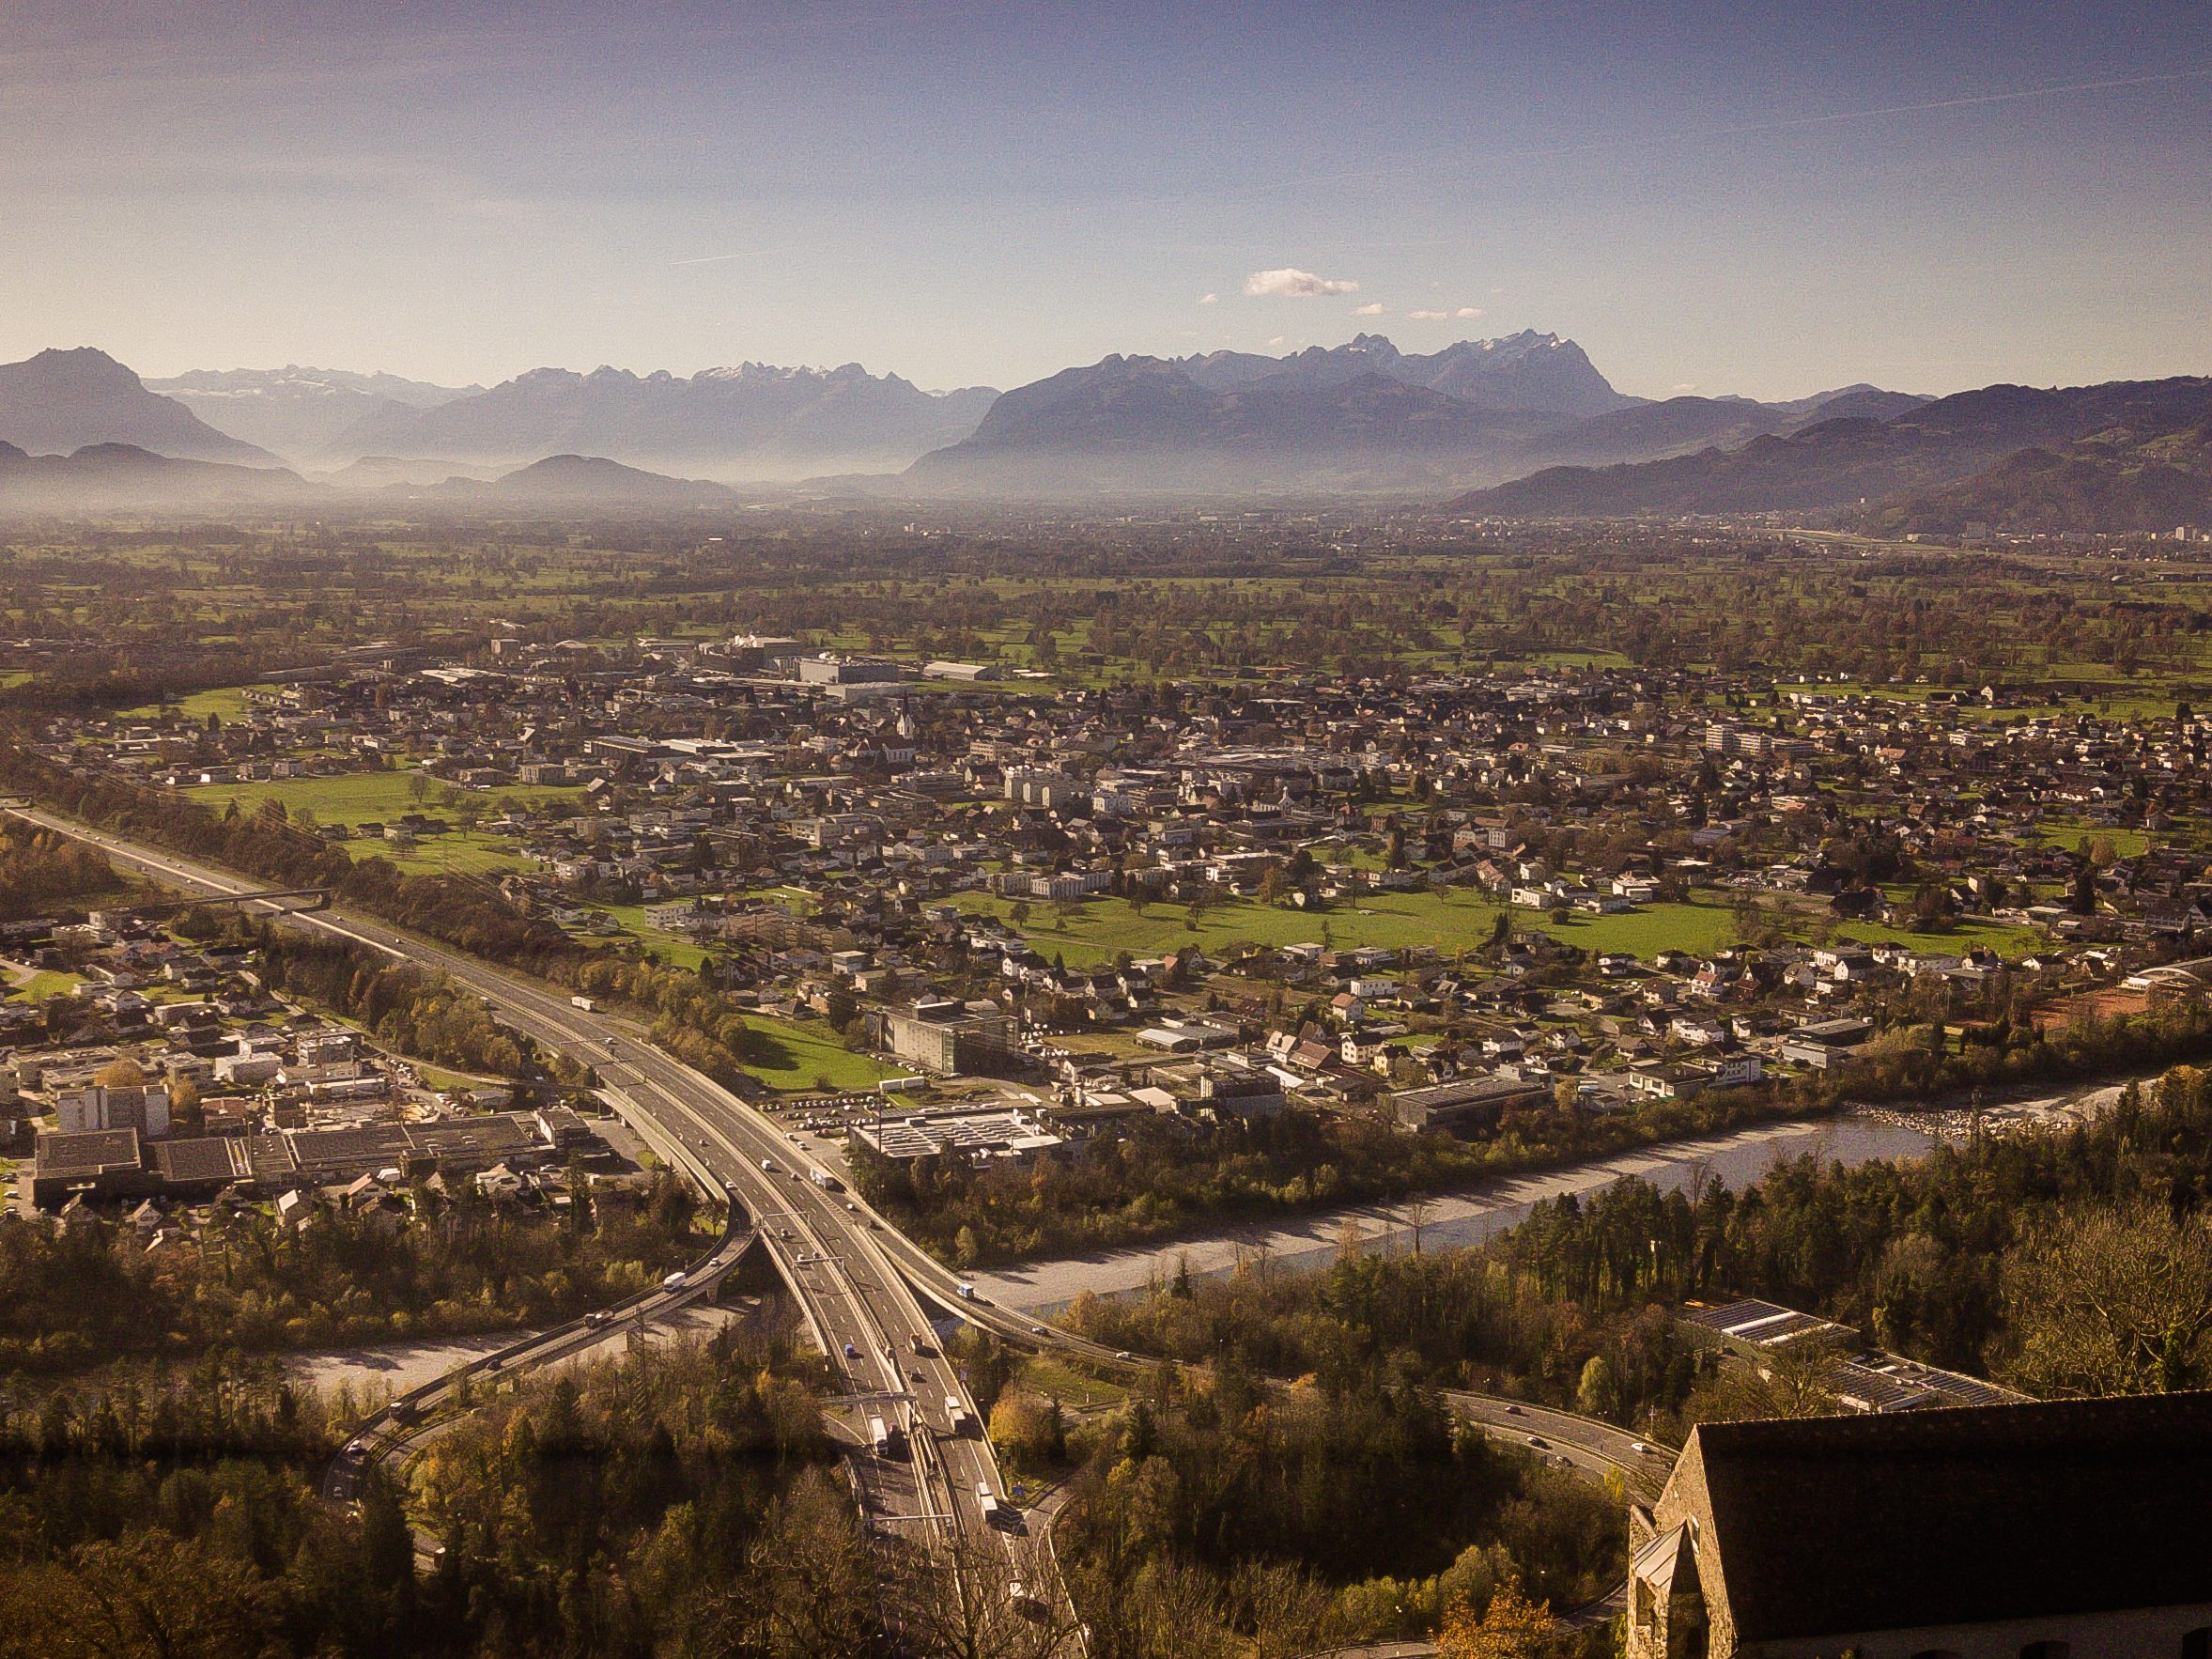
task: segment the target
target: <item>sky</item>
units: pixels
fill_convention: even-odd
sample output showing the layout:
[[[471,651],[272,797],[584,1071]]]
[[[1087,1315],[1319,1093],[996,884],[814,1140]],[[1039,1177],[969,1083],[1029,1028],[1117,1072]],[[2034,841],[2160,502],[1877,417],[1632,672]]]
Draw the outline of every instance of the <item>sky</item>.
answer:
[[[860,364],[934,387],[1014,384],[1117,351],[1288,350],[1374,330],[1411,351],[1528,328],[1573,336],[1622,391],[1791,396],[1858,380],[1934,394],[2004,379],[2044,384],[2212,371],[2212,5],[2188,3],[1626,3],[1464,0],[1458,4],[943,4],[420,0],[6,0],[0,21],[0,357],[93,344],[148,374],[298,363],[487,384],[542,364],[688,372],[734,362]]]

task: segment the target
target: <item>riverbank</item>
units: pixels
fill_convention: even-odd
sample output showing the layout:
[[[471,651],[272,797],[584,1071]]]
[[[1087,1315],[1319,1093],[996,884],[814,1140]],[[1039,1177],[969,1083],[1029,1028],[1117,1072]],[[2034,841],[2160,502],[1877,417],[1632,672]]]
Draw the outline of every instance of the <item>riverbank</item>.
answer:
[[[1210,1229],[1161,1244],[1018,1264],[973,1275],[979,1294],[1032,1314],[1050,1315],[1083,1293],[1105,1296],[1137,1294],[1186,1269],[1194,1277],[1224,1276],[1251,1261],[1295,1272],[1326,1266],[1352,1229],[1367,1249],[1452,1248],[1479,1244],[1525,1219],[1539,1203],[1569,1196],[1583,1196],[1634,1176],[1670,1192],[1717,1181],[1740,1190],[1786,1160],[1808,1155],[1846,1166],[1924,1155],[1940,1142],[1972,1134],[1976,1109],[1965,1103],[1922,1108],[1854,1107],[1823,1118],[1790,1120],[1658,1144],[1588,1162],[1496,1181],[1461,1192],[1314,1212],[1286,1220]],[[2154,1075],[2140,1078],[2108,1079],[2063,1093],[2020,1095],[1979,1108],[1982,1133],[2020,1133],[2069,1124],[2109,1109],[2130,1081],[2150,1082]]]

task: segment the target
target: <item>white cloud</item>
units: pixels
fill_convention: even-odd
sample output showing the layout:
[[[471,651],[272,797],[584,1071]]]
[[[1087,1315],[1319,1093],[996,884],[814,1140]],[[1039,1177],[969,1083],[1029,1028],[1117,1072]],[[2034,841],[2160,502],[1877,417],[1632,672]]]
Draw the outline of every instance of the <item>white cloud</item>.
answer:
[[[1271,348],[1283,346],[1286,342],[1287,336],[1278,334],[1268,339],[1265,344]]]
[[[1482,318],[1485,314],[1482,308],[1471,306],[1460,306],[1453,315],[1460,319],[1475,319]]]
[[[1219,297],[1216,293],[1210,292],[1201,296],[1197,302],[1198,305],[1206,306],[1217,304]]]
[[[1373,317],[1384,315],[1385,307],[1380,302],[1370,302],[1354,308],[1353,315],[1363,317]]]
[[[1407,314],[1410,318],[1420,320],[1436,320],[1447,318],[1450,314],[1443,310],[1426,309],[1415,309]]]
[[[1359,284],[1353,280],[1327,279],[1292,267],[1254,272],[1245,279],[1243,291],[1248,297],[1314,297],[1348,294],[1357,290]]]
[[[1675,394],[1687,394],[1694,393],[1696,389],[1696,382],[1679,382],[1673,385],[1671,389]]]

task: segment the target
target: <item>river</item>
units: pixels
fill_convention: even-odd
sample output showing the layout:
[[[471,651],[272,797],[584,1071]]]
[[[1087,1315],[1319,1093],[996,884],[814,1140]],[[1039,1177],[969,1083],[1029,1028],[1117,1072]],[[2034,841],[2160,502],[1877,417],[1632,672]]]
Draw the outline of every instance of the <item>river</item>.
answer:
[[[1941,1139],[1968,1133],[1972,1116],[1963,1108],[1917,1111],[1861,1107],[1830,1118],[1763,1124],[1731,1133],[1659,1144],[1592,1162],[1496,1181],[1462,1192],[1213,1229],[1162,1244],[1033,1263],[975,1275],[978,1293],[1009,1307],[1049,1316],[1079,1294],[1127,1295],[1173,1277],[1184,1264],[1194,1277],[1223,1276],[1263,1257],[1271,1266],[1301,1271],[1325,1265],[1342,1247],[1348,1229],[1357,1229],[1366,1249],[1399,1250],[1431,1248],[1475,1245],[1525,1219],[1537,1203],[1570,1194],[1585,1195],[1633,1175],[1669,1191],[1717,1181],[1740,1191],[1784,1160],[1809,1155],[1842,1166],[1924,1156]],[[2013,1098],[1981,1110],[1984,1133],[2018,1133],[2081,1120],[2109,1107],[2124,1084],[2110,1082],[2063,1093]]]

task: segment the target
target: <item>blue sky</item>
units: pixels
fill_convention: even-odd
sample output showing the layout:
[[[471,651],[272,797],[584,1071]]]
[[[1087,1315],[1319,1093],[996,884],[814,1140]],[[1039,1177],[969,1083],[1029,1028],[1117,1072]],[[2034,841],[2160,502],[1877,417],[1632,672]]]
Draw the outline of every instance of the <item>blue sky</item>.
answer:
[[[2212,8],[2201,4],[1575,4],[1569,0],[1315,6],[719,4],[270,4],[257,0],[15,0],[0,11],[0,354],[95,343],[149,374],[293,361],[487,382],[542,364],[689,371],[735,361],[862,363],[932,385],[1011,384],[1108,353],[1330,345],[1372,328],[1410,349],[1529,327],[1573,335],[1623,390],[1791,395],[1855,380],[1936,392],[2007,378],[2044,383],[2212,370]]]

